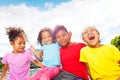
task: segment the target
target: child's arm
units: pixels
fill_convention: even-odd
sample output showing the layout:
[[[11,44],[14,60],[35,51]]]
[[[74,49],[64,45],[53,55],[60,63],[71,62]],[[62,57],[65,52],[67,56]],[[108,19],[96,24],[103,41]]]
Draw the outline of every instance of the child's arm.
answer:
[[[4,64],[4,67],[1,75],[0,80],[4,80],[5,77],[7,73],[8,69],[8,64]]]
[[[42,55],[42,51],[40,51],[40,54],[38,53],[36,49],[35,49],[33,45],[31,45],[30,48],[33,53],[39,58],[43,60]]]
[[[88,70],[89,80],[93,80],[92,79],[90,71],[88,64],[89,63],[84,63],[86,64],[87,72]]]
[[[36,66],[42,67],[43,66],[41,62],[40,62],[35,59],[33,62]]]

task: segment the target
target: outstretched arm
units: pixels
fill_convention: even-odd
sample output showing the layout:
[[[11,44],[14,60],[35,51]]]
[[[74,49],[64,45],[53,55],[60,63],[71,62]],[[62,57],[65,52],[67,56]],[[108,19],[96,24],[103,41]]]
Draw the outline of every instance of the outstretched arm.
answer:
[[[31,45],[30,48],[33,53],[39,58],[43,60],[42,54],[43,52],[41,50],[39,54],[36,49],[35,49],[33,45]]]
[[[4,80],[5,77],[7,73],[8,69],[8,64],[4,64],[4,67],[1,75],[0,80]]]

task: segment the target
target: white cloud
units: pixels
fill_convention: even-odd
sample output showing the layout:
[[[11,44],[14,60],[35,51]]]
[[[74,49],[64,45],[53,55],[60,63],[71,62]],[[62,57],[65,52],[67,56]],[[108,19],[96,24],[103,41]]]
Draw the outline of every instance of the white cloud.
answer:
[[[47,7],[48,7],[52,8],[46,11],[41,11],[39,8],[35,7],[29,7],[24,4],[18,5],[16,6],[12,5],[8,6],[0,7],[0,36],[1,34],[0,43],[7,44],[9,45],[9,42],[7,38],[7,35],[5,35],[5,27],[13,26],[18,25],[16,26],[21,26],[26,32],[28,35],[29,39],[32,44],[35,44],[36,42],[37,35],[40,29],[47,26],[52,28],[56,25],[58,24],[62,24],[66,26],[68,30],[72,31],[73,33],[72,41],[82,41],[80,38],[80,34],[84,27],[84,26],[89,25],[96,25],[100,31],[104,41],[108,39],[104,38],[107,36],[108,37],[112,35],[113,34],[108,33],[108,29],[120,25],[120,15],[119,17],[120,11],[120,0],[74,0],[64,3],[61,4],[55,7],[53,7],[53,4],[46,3]],[[4,51],[6,47],[7,50],[7,46],[2,46],[4,45],[0,46],[0,53],[2,54]]]

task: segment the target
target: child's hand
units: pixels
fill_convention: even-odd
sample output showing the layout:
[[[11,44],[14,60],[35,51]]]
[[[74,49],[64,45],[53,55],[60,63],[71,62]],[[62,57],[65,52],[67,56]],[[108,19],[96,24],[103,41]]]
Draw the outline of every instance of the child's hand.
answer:
[[[35,47],[32,45],[31,44],[30,49],[33,53],[34,52],[36,51]]]
[[[43,61],[43,51],[41,50],[39,54],[40,57]]]

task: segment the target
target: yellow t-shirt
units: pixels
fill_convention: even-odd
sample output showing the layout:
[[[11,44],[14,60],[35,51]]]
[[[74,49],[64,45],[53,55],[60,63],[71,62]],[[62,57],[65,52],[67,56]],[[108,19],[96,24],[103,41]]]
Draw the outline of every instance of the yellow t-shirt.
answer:
[[[80,61],[85,62],[88,64],[92,78],[93,78],[93,80],[117,80],[118,77],[120,77],[120,64],[118,64],[118,62],[120,59],[120,51],[115,47],[111,45],[104,45],[98,48],[90,48],[89,46],[85,47],[81,50],[80,57]]]

